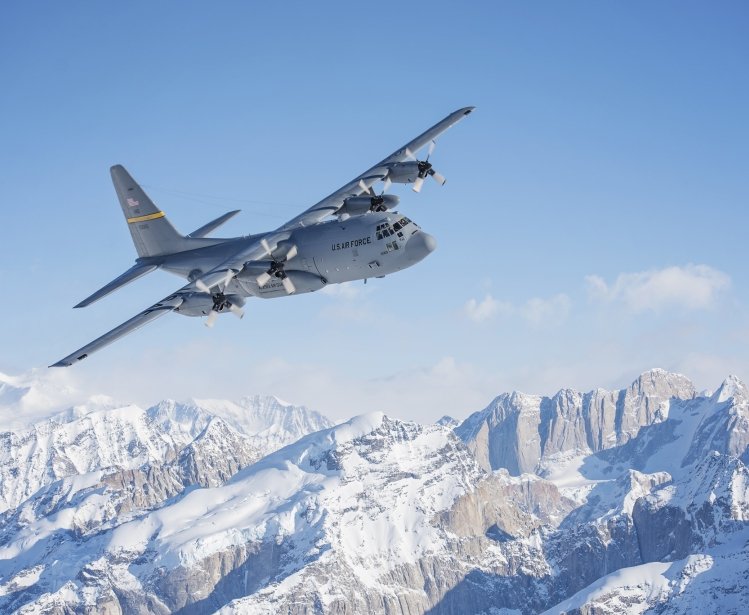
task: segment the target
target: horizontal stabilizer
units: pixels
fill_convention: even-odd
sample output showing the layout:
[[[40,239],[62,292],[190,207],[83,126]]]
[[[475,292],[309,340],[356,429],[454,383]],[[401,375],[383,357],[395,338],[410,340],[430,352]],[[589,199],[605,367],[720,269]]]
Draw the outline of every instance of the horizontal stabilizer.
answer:
[[[242,210],[235,210],[227,213],[204,225],[187,235],[188,238],[202,238],[206,236],[240,212]]]
[[[121,287],[139,278],[156,269],[157,265],[136,264],[124,273],[73,307],[78,308],[86,307]]]

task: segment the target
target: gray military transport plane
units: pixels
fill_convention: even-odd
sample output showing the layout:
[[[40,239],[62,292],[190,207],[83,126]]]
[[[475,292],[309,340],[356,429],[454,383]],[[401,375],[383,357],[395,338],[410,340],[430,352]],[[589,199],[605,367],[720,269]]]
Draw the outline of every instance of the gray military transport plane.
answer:
[[[437,137],[474,110],[471,106],[454,112],[380,162],[296,217],[271,232],[228,239],[206,238],[209,234],[239,212],[229,212],[187,235],[180,235],[121,164],[111,167],[111,176],[138,255],[136,262],[130,269],[74,307],[85,307],[159,267],[187,279],[186,285],[107,333],[57,362],[52,367],[70,366],[136,329],[169,312],[190,316],[206,316],[206,325],[211,327],[219,314],[230,312],[241,318],[246,297],[270,298],[316,291],[329,284],[384,276],[416,264],[436,248],[436,240],[408,218],[395,212],[399,197],[386,193],[391,183],[412,183],[414,192],[419,192],[425,179],[431,177],[441,184],[446,182],[429,161]],[[419,161],[414,154],[426,146],[429,154]],[[373,187],[382,181],[380,193]]]

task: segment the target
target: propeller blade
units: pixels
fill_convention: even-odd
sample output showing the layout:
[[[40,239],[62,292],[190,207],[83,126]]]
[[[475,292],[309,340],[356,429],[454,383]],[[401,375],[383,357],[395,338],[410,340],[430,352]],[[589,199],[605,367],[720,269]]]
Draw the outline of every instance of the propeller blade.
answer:
[[[239,318],[239,319],[243,318],[244,314],[244,310],[240,307],[236,305],[232,304],[229,307],[230,312]]]
[[[282,283],[285,289],[288,294],[293,294],[296,290],[294,285],[290,278],[289,277],[285,277],[282,279]]]
[[[438,172],[435,171],[429,174],[441,185],[444,185],[446,182],[446,178]]]
[[[361,191],[366,193],[369,192],[369,189],[363,179],[361,180],[359,180],[358,185]]]
[[[223,281],[224,290],[225,289],[226,289],[233,279],[235,275],[235,273],[233,270],[229,269]]]
[[[387,192],[390,188],[392,184],[392,182],[388,175],[384,181],[383,193]]]
[[[432,140],[429,145],[427,157],[427,161],[434,151],[436,144],[437,143],[433,140]]]
[[[270,273],[265,272],[257,276],[256,281],[259,287],[263,287],[270,281],[271,277]]]
[[[210,287],[209,287],[204,283],[202,279],[198,279],[195,283],[195,284],[198,289],[199,290],[204,293],[211,294],[211,292]]]
[[[406,148],[405,152],[406,160],[415,159],[415,156],[413,152],[408,148]]]
[[[414,182],[413,184],[413,188],[412,188],[414,192],[419,193],[422,187],[424,180],[425,179],[421,177],[417,177]]]
[[[261,244],[265,251],[266,251],[266,255],[270,255],[272,251],[270,246],[266,239],[264,238],[262,239],[261,240]]]
[[[211,311],[205,321],[205,326],[209,328],[212,328],[218,316],[218,312],[214,311],[216,310],[211,310]]]
[[[296,245],[293,245],[289,250],[285,258],[285,261],[288,261],[294,258],[298,253],[298,249]]]

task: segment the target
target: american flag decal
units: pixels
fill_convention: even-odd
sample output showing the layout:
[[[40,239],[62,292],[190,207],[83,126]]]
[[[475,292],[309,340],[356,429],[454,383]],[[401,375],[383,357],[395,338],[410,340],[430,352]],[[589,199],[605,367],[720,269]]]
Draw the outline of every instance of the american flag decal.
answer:
[[[136,200],[128,197],[127,200],[127,204],[131,207],[135,207],[139,205],[139,201]]]

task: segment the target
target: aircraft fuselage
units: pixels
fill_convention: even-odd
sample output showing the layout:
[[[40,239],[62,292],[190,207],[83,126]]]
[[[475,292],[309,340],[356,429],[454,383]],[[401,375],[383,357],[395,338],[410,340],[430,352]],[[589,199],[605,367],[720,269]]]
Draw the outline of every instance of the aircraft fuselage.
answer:
[[[297,229],[290,233],[289,239],[297,248],[297,254],[285,264],[285,272],[295,282],[296,294],[318,290],[326,285],[383,276],[402,270],[419,262],[435,249],[436,243],[433,237],[424,232],[412,221],[397,212],[370,213],[341,220],[332,220]],[[244,246],[257,242],[259,235],[217,241],[212,245],[152,259],[163,269],[188,279],[197,279],[204,272],[212,270]],[[255,278],[267,268],[267,264],[255,262],[234,278],[224,292],[230,294],[268,298],[287,296],[280,279],[274,277],[261,288]]]

